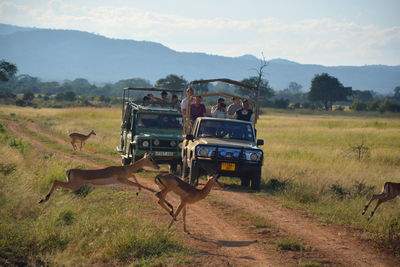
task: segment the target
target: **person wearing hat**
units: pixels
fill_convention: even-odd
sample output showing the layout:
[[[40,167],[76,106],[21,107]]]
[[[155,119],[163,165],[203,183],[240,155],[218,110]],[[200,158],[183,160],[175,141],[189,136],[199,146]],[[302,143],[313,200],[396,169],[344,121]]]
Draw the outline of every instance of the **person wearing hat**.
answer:
[[[240,99],[236,97],[232,97],[232,104],[230,104],[227,108],[227,114],[228,118],[229,118],[233,119],[236,112],[237,111],[241,109],[242,109],[242,105],[240,103]]]
[[[254,123],[255,119],[255,115],[253,111],[250,107],[249,101],[248,100],[244,100],[242,103],[242,108],[235,113],[234,118],[235,119],[247,121]]]

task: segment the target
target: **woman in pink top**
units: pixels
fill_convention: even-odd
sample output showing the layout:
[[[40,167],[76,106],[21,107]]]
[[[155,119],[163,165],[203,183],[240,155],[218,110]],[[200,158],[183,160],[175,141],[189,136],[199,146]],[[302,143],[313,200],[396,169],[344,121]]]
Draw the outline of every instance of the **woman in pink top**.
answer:
[[[201,96],[197,96],[195,99],[195,103],[191,105],[191,109],[190,113],[191,119],[192,121],[196,120],[197,117],[204,117],[206,113],[206,109],[205,105],[201,103],[202,99]]]

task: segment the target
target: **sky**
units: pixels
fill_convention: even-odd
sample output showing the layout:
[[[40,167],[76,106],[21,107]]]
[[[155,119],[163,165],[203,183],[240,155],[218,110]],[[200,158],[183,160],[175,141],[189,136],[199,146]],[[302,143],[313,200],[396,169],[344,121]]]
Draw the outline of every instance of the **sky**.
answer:
[[[349,65],[355,66],[380,64],[389,65],[400,65],[400,0],[274,0],[197,0],[58,0],[0,0],[0,23],[40,28],[80,30],[118,39],[142,40],[157,42],[177,51],[192,52],[202,52],[208,54],[235,57],[248,54],[267,59],[282,58],[305,64],[319,64],[328,66]]]

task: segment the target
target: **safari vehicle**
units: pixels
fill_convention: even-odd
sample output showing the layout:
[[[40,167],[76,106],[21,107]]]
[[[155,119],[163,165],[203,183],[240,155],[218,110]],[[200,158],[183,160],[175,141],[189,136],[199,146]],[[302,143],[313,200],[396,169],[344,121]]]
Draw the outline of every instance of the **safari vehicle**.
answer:
[[[181,164],[182,130],[182,116],[180,110],[180,106],[169,103],[152,103],[148,105],[144,105],[141,103],[137,103],[128,95],[132,91],[145,91],[158,92],[165,91],[171,93],[182,93],[182,90],[176,90],[153,88],[124,88],[122,111],[121,138],[121,144],[117,148],[121,155],[123,165],[127,165],[143,157],[144,153],[151,153],[154,160],[158,163],[169,164],[171,171],[176,172],[178,164]]]
[[[183,170],[183,177],[189,180],[190,184],[197,184],[200,176],[206,174],[217,173],[222,176],[235,177],[240,177],[242,186],[249,186],[251,183],[251,189],[259,190],[261,182],[261,173],[263,161],[263,151],[257,147],[263,145],[265,141],[256,139],[256,131],[252,122],[240,120],[205,117],[200,117],[191,123],[185,119],[186,132],[182,150]],[[192,84],[201,82],[218,81],[222,81],[244,87],[254,91],[253,106],[257,113],[257,93],[254,87],[234,81],[226,79],[216,79],[214,80],[205,80],[192,82]],[[214,96],[233,96],[226,94],[206,94],[201,97]],[[186,114],[185,118],[191,118],[190,114]]]

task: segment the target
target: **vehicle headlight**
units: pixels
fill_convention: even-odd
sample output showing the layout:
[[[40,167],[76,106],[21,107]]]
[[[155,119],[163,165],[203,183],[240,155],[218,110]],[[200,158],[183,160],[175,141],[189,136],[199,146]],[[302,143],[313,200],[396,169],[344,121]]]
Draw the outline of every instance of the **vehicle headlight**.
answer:
[[[261,161],[263,153],[262,151],[250,150],[246,151],[244,151],[244,158],[249,161]]]
[[[160,145],[160,141],[157,139],[153,141],[153,143],[155,146],[159,146]]]
[[[206,147],[202,147],[198,149],[198,155],[204,157],[208,156],[208,149]]]
[[[183,145],[181,141],[178,146],[180,147],[178,148],[182,148]]]
[[[171,141],[170,144],[171,147],[175,147],[176,145],[176,141]]]
[[[259,155],[258,154],[253,152],[254,153],[250,153],[250,159],[254,161],[255,161],[259,159]]]
[[[146,140],[142,142],[142,146],[144,147],[148,147],[149,145],[149,141]]]

